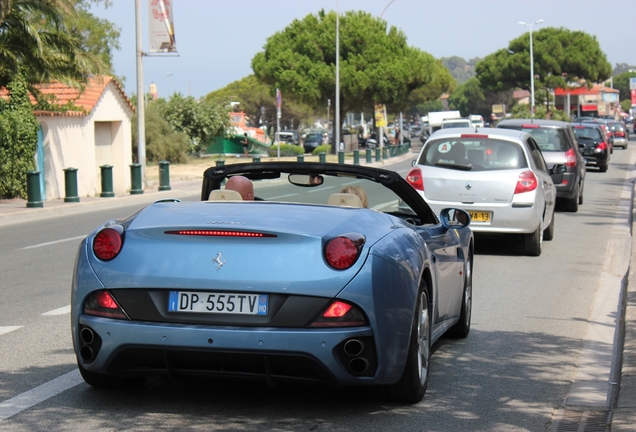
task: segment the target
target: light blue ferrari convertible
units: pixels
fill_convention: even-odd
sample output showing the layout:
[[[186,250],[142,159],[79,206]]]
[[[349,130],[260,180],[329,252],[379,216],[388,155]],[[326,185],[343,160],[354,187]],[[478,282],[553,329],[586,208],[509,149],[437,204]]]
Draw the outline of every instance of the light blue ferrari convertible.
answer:
[[[470,331],[474,240],[468,213],[458,209],[444,209],[438,218],[412,186],[397,173],[376,168],[326,163],[269,162],[215,166],[205,171],[200,202],[158,201],[125,218],[110,220],[91,233],[79,246],[72,285],[72,335],[79,369],[86,382],[95,387],[126,387],[141,384],[146,376],[226,378],[260,380],[273,386],[287,382],[348,386],[375,386],[387,399],[413,403],[421,400],[427,388],[432,344],[446,332],[455,337],[466,337]],[[252,194],[229,187],[236,183],[247,185]]]

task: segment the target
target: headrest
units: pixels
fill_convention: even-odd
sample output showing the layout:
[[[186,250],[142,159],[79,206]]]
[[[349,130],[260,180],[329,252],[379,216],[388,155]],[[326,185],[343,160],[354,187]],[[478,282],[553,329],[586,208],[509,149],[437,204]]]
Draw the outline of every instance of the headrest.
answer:
[[[208,200],[211,201],[242,201],[242,197],[239,192],[233,190],[221,189],[211,190]]]
[[[360,198],[355,194],[341,193],[337,193],[330,195],[327,205],[341,206],[363,208],[362,202]]]

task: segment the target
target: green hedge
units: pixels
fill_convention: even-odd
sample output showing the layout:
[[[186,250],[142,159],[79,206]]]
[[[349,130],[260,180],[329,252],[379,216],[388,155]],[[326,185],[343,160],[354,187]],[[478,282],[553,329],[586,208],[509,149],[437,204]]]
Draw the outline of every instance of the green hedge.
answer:
[[[289,144],[280,144],[280,156],[296,156],[304,154],[304,148],[301,146]],[[268,152],[270,157],[278,157],[278,145],[273,145],[268,148]]]
[[[317,147],[312,151],[312,155],[319,155],[319,153],[324,153],[329,154],[331,151],[331,145],[327,144],[324,144]]]

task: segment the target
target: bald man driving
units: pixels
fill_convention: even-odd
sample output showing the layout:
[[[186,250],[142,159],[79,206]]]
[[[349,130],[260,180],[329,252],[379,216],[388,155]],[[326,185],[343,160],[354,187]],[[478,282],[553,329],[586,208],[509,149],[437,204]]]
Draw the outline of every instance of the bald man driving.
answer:
[[[239,193],[243,200],[254,200],[254,195],[253,184],[249,179],[243,176],[233,176],[228,179],[226,183],[225,190],[233,190]]]

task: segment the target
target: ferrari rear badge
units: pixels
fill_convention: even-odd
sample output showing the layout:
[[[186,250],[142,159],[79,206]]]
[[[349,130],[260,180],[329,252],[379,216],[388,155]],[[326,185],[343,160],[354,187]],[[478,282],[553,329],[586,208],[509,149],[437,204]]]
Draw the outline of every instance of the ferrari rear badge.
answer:
[[[217,271],[221,269],[221,267],[225,265],[225,261],[222,256],[221,252],[220,252],[211,260],[215,263],[217,267]]]

